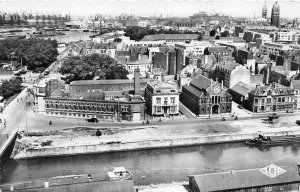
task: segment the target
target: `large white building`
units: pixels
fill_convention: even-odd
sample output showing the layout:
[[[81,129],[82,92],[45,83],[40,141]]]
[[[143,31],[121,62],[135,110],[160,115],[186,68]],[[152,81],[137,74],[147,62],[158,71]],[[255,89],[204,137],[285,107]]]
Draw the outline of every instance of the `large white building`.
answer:
[[[289,46],[290,45],[275,43],[265,43],[260,46],[260,52],[263,54],[269,54],[271,53],[277,55],[281,52],[279,51],[286,51],[290,49]]]
[[[294,43],[298,43],[298,40],[300,36],[300,31],[291,31],[285,30],[287,31],[281,31],[277,32],[277,37],[276,35],[277,41],[277,42],[281,42]]]
[[[175,85],[160,82],[152,83],[148,83],[148,84],[145,90],[145,96],[147,111],[150,114],[154,116],[163,116],[178,115],[179,113],[179,94],[178,90]]]

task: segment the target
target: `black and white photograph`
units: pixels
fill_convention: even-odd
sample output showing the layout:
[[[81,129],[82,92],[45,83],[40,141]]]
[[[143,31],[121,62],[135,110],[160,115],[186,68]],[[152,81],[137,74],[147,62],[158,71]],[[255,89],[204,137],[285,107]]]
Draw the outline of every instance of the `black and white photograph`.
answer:
[[[0,0],[0,192],[219,192],[297,192],[300,188],[300,0],[59,0]]]

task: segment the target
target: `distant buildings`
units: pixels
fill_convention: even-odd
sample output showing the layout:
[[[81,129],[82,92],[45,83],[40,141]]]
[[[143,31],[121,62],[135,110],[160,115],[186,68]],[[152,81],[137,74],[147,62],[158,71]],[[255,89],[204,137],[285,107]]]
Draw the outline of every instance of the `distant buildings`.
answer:
[[[168,43],[173,43],[184,42],[188,41],[197,40],[197,39],[199,35],[197,34],[158,34],[156,35],[149,35],[144,37],[141,41],[164,41]]]
[[[225,87],[230,88],[232,87],[236,84],[241,81],[247,84],[250,84],[250,71],[246,67],[235,62],[229,61],[224,61],[216,65],[214,77],[215,77],[216,81],[221,82]]]
[[[280,8],[277,1],[276,1],[274,5],[273,6],[271,14],[271,26],[274,26],[279,27],[280,25]]]
[[[266,0],[265,1],[265,3],[262,10],[262,18],[268,19],[267,18],[267,9]]]

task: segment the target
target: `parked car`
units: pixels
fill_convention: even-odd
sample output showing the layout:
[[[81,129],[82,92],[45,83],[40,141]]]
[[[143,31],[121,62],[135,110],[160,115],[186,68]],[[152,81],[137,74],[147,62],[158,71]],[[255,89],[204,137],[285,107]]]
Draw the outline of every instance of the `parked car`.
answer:
[[[44,73],[44,75],[49,75],[50,71],[49,70],[45,70]]]
[[[296,112],[292,109],[288,109],[287,108],[286,113],[293,113]]]
[[[238,106],[239,109],[243,109],[243,107],[240,103]]]
[[[91,122],[98,123],[98,119],[96,118],[90,118],[85,121],[87,122]]]

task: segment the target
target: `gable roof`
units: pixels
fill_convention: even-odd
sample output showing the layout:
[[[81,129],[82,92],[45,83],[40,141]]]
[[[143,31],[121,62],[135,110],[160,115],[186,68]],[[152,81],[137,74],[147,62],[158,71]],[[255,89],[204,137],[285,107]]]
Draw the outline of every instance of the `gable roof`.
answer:
[[[144,37],[141,41],[150,41],[167,40],[188,40],[197,39],[199,35],[197,34],[159,34],[155,35],[148,35]]]
[[[223,62],[216,65],[216,67],[220,68],[218,69],[223,69],[231,71],[234,69],[236,69],[234,68],[238,65],[240,65],[234,61],[226,60],[227,61],[223,61]]]
[[[206,90],[209,86],[210,88],[211,84],[215,83],[215,82],[202,75],[200,75],[194,79],[190,82],[190,85],[196,88],[197,89],[202,90],[200,89],[204,89]]]
[[[275,83],[271,84],[273,85],[265,86],[259,86],[252,90],[249,94],[257,96],[261,96],[265,94],[268,90],[272,90],[272,92],[278,95],[294,95],[294,92],[292,88],[288,87]]]
[[[195,96],[199,98],[202,97],[203,93],[204,95],[204,91],[201,91],[191,86],[184,85],[183,87],[182,85],[183,89],[185,89],[189,92],[193,94]]]
[[[267,176],[258,169],[254,169],[242,170],[226,172],[207,174],[191,176],[188,177],[193,177],[201,192],[220,191],[226,190],[246,188],[250,188],[256,186],[262,186],[287,183],[298,182],[300,181],[300,176],[297,171],[297,167],[279,167],[286,171],[274,177]]]
[[[250,92],[255,88],[243,82],[240,82],[238,83],[231,88],[230,89],[230,90],[246,97],[247,97],[249,92]]]

